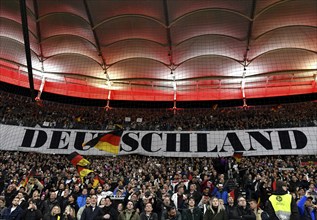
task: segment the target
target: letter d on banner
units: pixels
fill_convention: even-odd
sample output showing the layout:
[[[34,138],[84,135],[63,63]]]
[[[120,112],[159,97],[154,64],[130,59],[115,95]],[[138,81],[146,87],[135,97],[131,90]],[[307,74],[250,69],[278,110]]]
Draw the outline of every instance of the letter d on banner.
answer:
[[[45,144],[47,140],[47,135],[45,131],[41,130],[36,130],[26,129],[26,131],[22,142],[21,147],[35,148],[39,148]],[[38,133],[36,141],[34,146],[31,146],[33,139],[34,139],[35,131],[38,131]]]

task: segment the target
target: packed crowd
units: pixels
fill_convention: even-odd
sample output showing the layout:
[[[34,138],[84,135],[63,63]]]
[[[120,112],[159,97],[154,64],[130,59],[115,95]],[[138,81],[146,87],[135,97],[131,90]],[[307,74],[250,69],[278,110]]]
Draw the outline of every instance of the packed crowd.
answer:
[[[92,156],[85,157],[91,162],[90,167],[94,172],[81,179],[75,167],[67,160],[65,155],[50,155],[33,153],[7,152],[1,151],[0,156],[0,219],[42,219],[46,220],[57,219],[63,219],[94,220],[98,219],[125,220],[212,220],[242,219],[247,220],[270,219],[275,220],[269,197],[277,191],[291,196],[295,206],[292,210],[293,219],[316,219],[317,183],[317,166],[309,163],[302,164],[302,161],[316,161],[316,156],[278,156],[242,157],[241,161],[237,161],[233,158],[172,158],[150,157],[134,155],[112,157]]]
[[[30,98],[0,91],[0,123],[5,124],[36,127],[37,126],[57,128],[78,129],[108,130],[113,129],[115,124],[123,125],[126,130],[165,130],[169,131],[180,130],[223,130],[254,129],[290,127],[317,126],[317,102],[310,102],[270,106],[262,106],[246,108],[218,108],[215,104],[213,107],[201,109],[183,109],[175,111],[164,109],[129,109],[119,108],[109,109],[98,107],[90,107],[70,105],[45,101],[38,103],[31,102]]]

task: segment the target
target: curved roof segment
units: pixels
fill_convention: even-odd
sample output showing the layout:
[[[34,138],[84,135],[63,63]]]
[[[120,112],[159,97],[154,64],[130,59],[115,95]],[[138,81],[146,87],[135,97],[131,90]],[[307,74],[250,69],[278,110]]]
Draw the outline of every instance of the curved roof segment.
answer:
[[[27,5],[28,25],[35,89],[39,89],[42,83],[46,92],[88,98],[123,100],[173,101],[241,99],[310,93],[317,92],[317,0],[162,0],[69,0],[65,1],[47,0],[26,0]],[[19,1],[15,0],[0,0],[0,80],[22,86],[28,86],[27,68]]]

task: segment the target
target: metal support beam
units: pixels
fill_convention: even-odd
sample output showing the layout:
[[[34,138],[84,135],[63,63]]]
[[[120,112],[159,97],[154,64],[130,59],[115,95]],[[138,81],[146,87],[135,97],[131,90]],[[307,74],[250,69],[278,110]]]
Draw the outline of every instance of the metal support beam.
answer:
[[[173,51],[171,38],[171,34],[169,25],[170,25],[169,19],[169,15],[168,10],[167,0],[163,0],[163,4],[165,20],[165,24],[167,28],[166,27],[166,32],[168,45],[168,49],[169,49],[168,53],[170,64],[171,70],[174,71],[174,69],[173,64],[174,66],[173,57]]]
[[[253,0],[252,3],[251,9],[251,13],[250,18],[251,18],[248,29],[247,39],[246,50],[244,54],[244,61],[243,66],[244,66],[242,79],[241,84],[241,89],[243,100],[243,107],[247,107],[246,97],[245,92],[245,79],[246,75],[247,67],[249,64],[248,54],[250,49],[250,45],[252,34],[253,24],[255,13],[256,6],[257,0]]]
[[[83,1],[89,22],[90,23],[93,34],[95,41],[98,52],[98,56],[100,56],[102,60],[102,68],[104,68],[105,73],[107,69],[107,67],[106,61],[102,53],[99,41],[98,35],[96,33],[95,29],[93,29],[94,25],[92,18],[87,2],[87,0],[83,0]]]
[[[35,101],[34,88],[33,74],[32,65],[31,54],[29,38],[29,33],[27,17],[27,11],[26,4],[25,0],[21,0],[19,1],[20,5],[20,8],[21,18],[23,33],[24,43],[26,59],[27,63],[28,75],[30,91],[31,100],[34,102]]]

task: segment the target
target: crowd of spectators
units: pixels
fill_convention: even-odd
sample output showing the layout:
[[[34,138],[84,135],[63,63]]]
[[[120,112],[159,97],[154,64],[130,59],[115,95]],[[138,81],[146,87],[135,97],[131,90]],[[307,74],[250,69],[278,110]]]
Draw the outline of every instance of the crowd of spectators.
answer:
[[[0,123],[5,124],[35,127],[36,126],[71,129],[79,129],[108,130],[113,129],[115,124],[123,125],[126,130],[168,130],[166,131],[182,130],[186,131],[191,130],[226,130],[249,129],[255,129],[291,127],[317,126],[317,102],[308,102],[278,105],[272,106],[262,106],[243,108],[234,107],[228,108],[219,108],[215,105],[208,108],[198,108],[182,109],[174,111],[173,109],[137,109],[117,108],[109,109],[98,107],[77,106],[45,101],[41,101],[34,104],[29,97],[3,92],[0,92]]]
[[[85,157],[91,162],[88,168],[94,171],[83,178],[78,174],[78,170],[67,159],[66,155],[50,155],[44,154],[0,151],[0,219],[25,219],[62,220],[66,219],[91,220],[103,219],[114,220],[231,220],[239,219],[248,220],[274,219],[269,200],[270,195],[277,190],[292,195],[292,199],[297,202],[294,219],[316,219],[317,185],[317,175],[316,156],[277,156],[243,157],[239,163],[230,157],[208,158],[181,158],[151,157],[132,155],[112,157],[92,156]],[[0,124],[74,129],[111,130],[117,124],[122,125],[127,130],[165,130],[169,131],[196,130],[226,130],[291,127],[317,126],[317,102],[312,102],[242,108],[222,108],[215,106],[203,109],[183,109],[179,110],[157,109],[136,109],[88,107],[63,104],[45,101],[33,102],[28,97],[0,92]],[[302,163],[302,161],[312,161],[312,163]]]
[[[50,155],[44,154],[0,151],[0,213],[4,219],[12,219],[7,217],[12,209],[23,219],[79,219],[144,220],[199,220],[211,220],[217,215],[219,219],[254,219],[259,210],[269,216],[270,212],[266,207],[269,196],[279,187],[277,183],[282,182],[298,205],[298,214],[303,217],[306,210],[306,218],[309,212],[316,212],[317,190],[317,164],[309,163],[302,164],[302,161],[316,161],[316,156],[277,156],[243,157],[239,163],[230,157],[222,158],[177,158],[149,157],[137,155],[132,155],[112,157],[94,156],[85,156],[91,163],[88,167],[95,171],[82,179],[65,155]],[[97,175],[100,181],[94,184]],[[261,219],[268,219],[264,214]],[[28,175],[32,169],[32,176]]]

